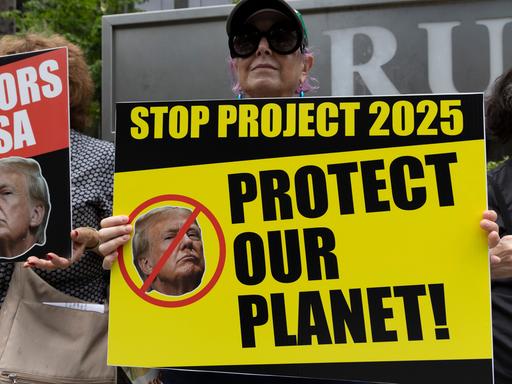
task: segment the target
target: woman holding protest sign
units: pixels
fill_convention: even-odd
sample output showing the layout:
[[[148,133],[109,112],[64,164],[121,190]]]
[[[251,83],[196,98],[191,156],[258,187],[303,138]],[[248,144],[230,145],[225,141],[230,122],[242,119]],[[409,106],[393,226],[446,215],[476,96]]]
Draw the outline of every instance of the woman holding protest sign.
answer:
[[[313,58],[307,47],[307,32],[300,16],[282,1],[245,0],[235,7],[227,21],[228,40],[231,57],[230,63],[235,79],[234,91],[238,98],[273,97],[292,97],[296,95],[302,96],[309,86],[308,75],[313,63]],[[105,256],[105,266],[110,267],[117,257],[117,248],[129,241],[132,227],[127,216],[115,216],[102,221],[102,229],[100,233],[102,240],[100,250]],[[481,227],[489,232],[489,245],[493,246],[499,239],[496,230],[495,217],[492,212],[485,212]],[[163,379],[172,373],[165,371]]]
[[[25,263],[0,263],[0,372],[0,379],[28,382],[78,382],[94,380],[104,383],[115,383],[115,368],[106,365],[106,337],[108,316],[102,307],[107,298],[108,276],[102,269],[102,257],[93,252],[99,246],[99,235],[96,229],[101,219],[111,214],[114,152],[113,144],[84,135],[89,123],[89,108],[93,92],[93,82],[81,49],[59,35],[48,36],[35,34],[21,36],[6,35],[0,39],[0,56],[63,47],[68,48],[69,97],[71,130],[70,135],[72,221],[74,229],[70,234],[73,245],[73,253],[69,259],[49,252],[44,259],[34,256],[29,257]],[[23,311],[24,315],[19,315],[18,311]]]
[[[70,87],[71,163],[73,221],[74,230],[70,234],[73,245],[73,256],[67,259],[50,252],[44,259],[33,256],[28,258],[25,267],[38,267],[34,270],[56,288],[79,298],[88,299],[95,302],[105,301],[106,282],[101,282],[99,265],[100,257],[92,252],[99,244],[99,236],[94,228],[99,227],[99,221],[111,212],[112,179],[113,169],[114,149],[111,143],[93,138],[84,134],[89,124],[89,106],[92,100],[93,88],[92,79],[81,49],[61,36],[55,35],[47,37],[35,33],[24,36],[5,35],[0,41],[0,55],[5,55],[67,46],[68,50],[69,82]],[[71,288],[62,274],[68,274],[76,279],[76,284],[86,284],[88,288],[77,286]],[[63,272],[54,273],[45,271],[72,266],[72,268]],[[87,271],[90,278],[78,279],[81,270]]]

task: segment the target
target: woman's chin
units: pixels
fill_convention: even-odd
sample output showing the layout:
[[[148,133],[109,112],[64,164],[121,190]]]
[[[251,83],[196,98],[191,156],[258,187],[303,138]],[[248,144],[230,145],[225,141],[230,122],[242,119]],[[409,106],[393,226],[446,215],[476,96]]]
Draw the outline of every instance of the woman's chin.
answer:
[[[280,96],[284,93],[279,84],[276,80],[267,78],[265,79],[259,79],[251,84],[251,87],[247,89],[246,93],[252,97],[260,98],[269,97],[276,97]]]

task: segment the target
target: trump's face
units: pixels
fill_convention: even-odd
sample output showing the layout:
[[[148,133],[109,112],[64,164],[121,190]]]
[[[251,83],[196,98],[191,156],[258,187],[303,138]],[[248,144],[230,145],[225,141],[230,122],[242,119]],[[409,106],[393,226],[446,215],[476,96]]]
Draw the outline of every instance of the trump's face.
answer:
[[[31,233],[31,228],[35,227],[41,223],[42,218],[40,210],[42,208],[32,204],[29,196],[27,181],[25,175],[12,171],[0,169],[0,257],[13,257],[18,255],[29,249],[35,242],[33,235]]]
[[[165,212],[159,215],[148,229],[149,248],[147,257],[143,258],[141,267],[148,276],[169,247],[174,241],[175,248],[159,272],[153,284],[153,288],[162,293],[172,295],[179,295],[192,291],[200,284],[205,268],[205,263],[202,238],[200,229],[196,221],[188,227],[183,237],[177,238],[178,233],[191,214],[189,210],[176,208]]]

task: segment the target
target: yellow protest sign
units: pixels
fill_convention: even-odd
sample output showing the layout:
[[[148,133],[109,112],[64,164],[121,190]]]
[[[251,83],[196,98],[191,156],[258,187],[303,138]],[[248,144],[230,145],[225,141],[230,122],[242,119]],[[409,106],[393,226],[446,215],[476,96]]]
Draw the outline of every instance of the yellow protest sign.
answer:
[[[132,241],[125,246],[112,273],[111,307],[109,337],[109,364],[154,367],[231,366],[357,362],[444,361],[483,362],[485,376],[492,357],[489,279],[486,239],[478,224],[486,205],[485,156],[481,94],[448,95],[170,102],[117,104],[115,214],[128,214],[135,227]]]

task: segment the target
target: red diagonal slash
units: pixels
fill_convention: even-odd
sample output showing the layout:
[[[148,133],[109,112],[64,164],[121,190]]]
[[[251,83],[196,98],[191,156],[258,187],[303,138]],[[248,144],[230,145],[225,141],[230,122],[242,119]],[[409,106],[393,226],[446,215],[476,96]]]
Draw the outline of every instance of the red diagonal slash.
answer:
[[[159,273],[165,264],[172,253],[176,248],[185,234],[193,223],[199,214],[201,209],[196,208],[191,214],[185,222],[178,232],[176,236],[169,246],[163,254],[154,268],[140,289],[141,292],[144,293],[148,290],[152,283]]]

